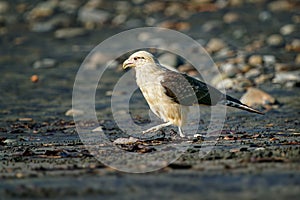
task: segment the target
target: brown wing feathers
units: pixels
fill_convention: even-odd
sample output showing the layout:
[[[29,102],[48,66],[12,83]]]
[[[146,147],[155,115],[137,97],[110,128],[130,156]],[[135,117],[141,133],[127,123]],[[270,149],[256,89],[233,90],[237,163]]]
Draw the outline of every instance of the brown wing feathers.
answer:
[[[197,105],[195,104],[213,105],[220,104],[241,109],[251,112],[260,114],[264,114],[242,103],[238,100],[228,95],[225,95],[215,88],[201,81],[187,75],[178,73],[171,71],[166,71],[160,84],[165,88],[165,94],[171,98],[174,102],[183,105],[188,106]]]

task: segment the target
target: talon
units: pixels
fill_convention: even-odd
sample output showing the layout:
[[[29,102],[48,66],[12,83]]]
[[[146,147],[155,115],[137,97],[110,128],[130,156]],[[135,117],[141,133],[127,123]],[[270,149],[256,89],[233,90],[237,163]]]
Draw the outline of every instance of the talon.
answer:
[[[180,137],[185,138],[186,136],[184,134],[180,134]]]
[[[184,138],[185,136],[182,131],[181,127],[178,127],[178,130],[180,137]]]

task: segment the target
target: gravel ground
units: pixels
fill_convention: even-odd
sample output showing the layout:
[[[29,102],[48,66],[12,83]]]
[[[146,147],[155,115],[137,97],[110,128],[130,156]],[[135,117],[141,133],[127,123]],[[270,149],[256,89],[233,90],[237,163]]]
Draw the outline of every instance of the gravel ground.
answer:
[[[148,1],[140,0],[107,2],[103,1],[56,0],[40,1],[19,1],[13,2],[1,0],[0,5],[0,72],[2,76],[0,83],[1,92],[0,103],[0,199],[19,198],[72,198],[141,199],[171,198],[176,199],[222,199],[226,198],[257,199],[269,198],[276,199],[295,199],[299,196],[300,176],[300,142],[299,138],[300,82],[299,1],[267,1],[263,0],[249,1],[232,0],[226,1]],[[265,112],[264,116],[257,115],[229,108],[221,134],[214,138],[207,138],[208,143],[212,139],[213,149],[204,157],[199,156],[204,145],[202,137],[191,139],[187,151],[171,164],[157,171],[140,174],[133,174],[120,172],[101,163],[89,152],[80,139],[70,112],[72,105],[72,90],[76,74],[82,61],[92,48],[105,39],[122,31],[143,26],[154,26],[175,29],[188,35],[202,44],[212,57],[221,73],[221,78],[216,76],[212,82],[217,87],[224,83],[227,92],[236,97],[241,97],[247,92],[246,102]],[[111,140],[126,137],[113,123],[108,98],[113,85],[124,72],[119,69],[127,55],[116,59],[116,67],[104,76],[104,86],[96,92],[107,97],[107,99],[96,98],[96,109],[100,124]],[[128,151],[148,154],[179,138],[168,128],[165,137],[119,146]],[[169,53],[159,51],[155,53],[164,64],[175,65],[179,71],[197,76],[197,71],[182,59]],[[254,88],[265,93],[255,93],[248,88]],[[136,100],[142,101],[141,95],[137,93]],[[143,101],[138,108],[145,111]],[[257,96],[265,101],[254,101]],[[209,120],[203,119],[202,126]]]

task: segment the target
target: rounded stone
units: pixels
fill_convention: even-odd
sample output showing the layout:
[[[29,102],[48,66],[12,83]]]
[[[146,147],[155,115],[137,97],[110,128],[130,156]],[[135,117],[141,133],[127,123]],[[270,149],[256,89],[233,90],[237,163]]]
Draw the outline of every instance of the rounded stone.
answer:
[[[263,59],[261,55],[253,55],[249,57],[248,62],[249,64],[253,66],[257,66],[262,65],[263,61]]]
[[[85,34],[86,34],[86,30],[83,28],[64,28],[56,30],[54,34],[55,38],[60,39],[65,39],[74,37],[81,36]]]
[[[238,21],[240,17],[237,13],[231,12],[226,13],[223,17],[223,21],[228,24],[230,24]]]
[[[264,55],[263,57],[263,61],[265,65],[272,65],[276,63],[276,57],[273,55]]]
[[[234,83],[235,84],[233,79],[227,78],[222,80],[216,84],[216,88],[221,89],[223,88],[228,89],[232,89],[234,87]]]
[[[295,59],[295,63],[300,64],[300,54],[297,54],[296,58]]]
[[[241,97],[240,101],[245,104],[249,106],[254,106],[263,105],[263,106],[267,104],[274,104],[276,101],[276,99],[269,94],[261,90],[256,88],[251,87],[249,88],[248,88],[246,93]]]
[[[159,62],[164,66],[169,68],[176,67],[178,64],[178,60],[176,55],[174,54],[169,53],[166,53],[162,54],[162,55],[158,57]]]
[[[280,33],[283,35],[289,35],[294,32],[295,32],[296,28],[296,26],[292,24],[287,24],[283,26],[280,28]]]
[[[284,11],[288,11],[293,7],[291,3],[289,1],[283,0],[278,0],[276,1],[271,1],[268,5],[268,9],[274,12]]]
[[[229,77],[233,77],[240,72],[237,66],[233,64],[229,63],[225,63],[227,64],[221,65],[220,69]]]
[[[257,77],[261,74],[260,70],[256,68],[254,68],[250,70],[245,74],[245,78],[249,79],[253,79]]]
[[[55,66],[57,62],[55,59],[49,58],[43,58],[43,59],[35,61],[33,64],[33,68],[37,69],[44,68],[51,68]]]
[[[272,35],[267,38],[267,44],[272,47],[280,47],[284,45],[284,40],[282,36],[278,34],[274,34]]]
[[[9,6],[10,7],[8,2],[4,1],[0,1],[0,13],[5,13],[9,10]]]
[[[210,39],[206,46],[208,52],[213,53],[219,51],[225,47],[226,45],[224,41],[222,39],[218,38],[213,38],[211,39]]]
[[[286,49],[287,51],[291,51],[300,52],[300,39],[294,39],[290,44],[286,45]]]

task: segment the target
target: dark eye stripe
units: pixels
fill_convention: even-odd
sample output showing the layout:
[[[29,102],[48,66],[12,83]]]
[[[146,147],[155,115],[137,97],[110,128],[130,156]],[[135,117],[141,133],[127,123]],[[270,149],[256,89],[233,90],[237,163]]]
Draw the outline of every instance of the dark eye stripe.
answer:
[[[146,59],[143,57],[134,57],[134,60],[141,59]]]

